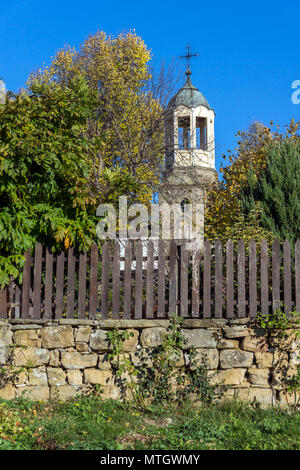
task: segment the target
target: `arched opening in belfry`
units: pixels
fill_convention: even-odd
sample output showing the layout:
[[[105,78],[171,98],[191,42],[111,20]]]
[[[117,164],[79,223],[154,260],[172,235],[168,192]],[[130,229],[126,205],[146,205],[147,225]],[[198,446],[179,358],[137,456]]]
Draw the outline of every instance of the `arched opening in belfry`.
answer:
[[[178,117],[178,145],[179,149],[190,149],[191,145],[190,144],[191,140],[190,123],[190,117]]]
[[[207,150],[207,119],[203,117],[196,117],[196,145],[197,149]]]

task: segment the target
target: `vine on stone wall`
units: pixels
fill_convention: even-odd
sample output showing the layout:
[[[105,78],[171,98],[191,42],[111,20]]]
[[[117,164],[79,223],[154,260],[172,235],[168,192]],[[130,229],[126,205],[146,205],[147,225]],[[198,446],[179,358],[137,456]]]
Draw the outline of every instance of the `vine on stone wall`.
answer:
[[[199,365],[196,349],[191,347],[188,352],[188,362],[183,360],[182,347],[184,343],[182,332],[182,325],[183,319],[177,315],[173,315],[170,320],[170,324],[161,344],[149,352],[147,356],[143,357],[139,366],[135,366],[127,355],[122,352],[122,346],[125,340],[129,338],[130,333],[116,329],[107,333],[112,350],[107,356],[112,361],[115,372],[119,380],[118,384],[121,389],[123,398],[130,400],[139,407],[148,407],[155,403],[179,402],[183,399],[194,399],[203,403],[209,403],[221,399],[227,387],[210,383],[212,378],[208,376],[208,370],[205,363],[205,356]]]

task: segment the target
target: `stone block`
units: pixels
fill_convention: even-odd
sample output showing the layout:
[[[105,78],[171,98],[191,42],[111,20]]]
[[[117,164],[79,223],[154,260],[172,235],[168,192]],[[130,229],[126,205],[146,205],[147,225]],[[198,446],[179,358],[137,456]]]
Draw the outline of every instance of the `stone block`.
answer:
[[[38,367],[40,368],[36,368],[29,370],[28,376],[29,378],[29,384],[32,386],[47,386],[48,384],[46,369],[45,367]]]
[[[128,339],[125,340],[122,344],[122,351],[125,352],[130,352],[135,351],[138,344],[139,336],[139,331],[134,329],[128,329],[127,331],[129,335]]]
[[[140,340],[142,348],[151,348],[156,347],[162,344],[164,336],[165,336],[166,332],[166,328],[161,327],[158,327],[154,328],[147,328],[143,330],[142,331]]]
[[[124,372],[120,375],[115,377],[115,382],[114,382],[116,386],[121,387],[125,385],[125,386],[133,383],[136,384],[138,383],[138,376],[131,374],[126,371],[127,372]]]
[[[203,365],[208,369],[213,370],[211,369],[216,369],[218,368],[219,360],[219,353],[217,349],[207,348],[203,348],[201,349],[196,349],[196,355],[194,359],[195,366],[192,366],[191,369],[195,368],[199,366]],[[190,362],[190,356],[189,354],[185,354],[185,359],[187,366]]]
[[[0,398],[4,400],[10,400],[15,398],[16,394],[16,390],[14,386],[10,383],[5,386],[6,387],[0,388]]]
[[[88,352],[89,350],[88,344],[86,343],[76,343],[76,350],[79,352]]]
[[[238,326],[224,327],[223,329],[224,335],[225,337],[230,339],[235,338],[240,338],[245,337],[249,335],[249,330],[245,327],[247,326],[239,325]]]
[[[120,353],[119,355],[111,360],[111,366],[116,369],[118,368],[120,364],[124,364],[124,362],[130,360],[130,354],[128,353]],[[99,366],[99,362],[98,364],[98,368],[101,369],[101,366],[100,368]],[[106,369],[102,369],[103,370],[109,370],[107,367]]]
[[[296,337],[295,338],[292,342],[291,345],[291,351],[295,351],[300,350],[300,338]]]
[[[103,386],[101,389],[101,398],[104,400],[110,399],[115,400],[119,400],[120,398],[120,391],[118,387],[116,386]]]
[[[36,366],[48,364],[49,360],[49,351],[46,349],[34,347],[16,347],[13,352],[13,364],[16,366],[37,367]]]
[[[38,400],[45,401],[49,399],[49,387],[47,386],[25,386],[17,389],[17,396],[33,400]]]
[[[97,330],[91,334],[90,341],[90,345],[91,349],[96,351],[103,352],[110,351],[113,349],[108,339],[106,330]],[[122,352],[130,352],[135,350],[138,344],[139,333],[138,330],[132,329],[127,329],[128,339],[125,339],[122,343]]]
[[[215,328],[217,329],[223,327],[227,320],[223,319],[199,319],[185,318],[183,322],[183,327],[186,328],[190,329],[199,328],[203,329],[204,328]]]
[[[35,347],[37,346],[38,338],[37,330],[31,330],[27,329],[29,330],[19,330],[15,331],[13,338],[14,342],[17,346],[31,346]]]
[[[280,391],[279,394],[279,403],[282,405],[288,406],[297,405],[299,406],[300,400],[300,396],[299,392],[293,393],[285,393],[284,391]]]
[[[258,368],[267,368],[274,367],[278,361],[278,354],[275,350],[275,352],[255,352],[255,361],[257,365]]]
[[[149,348],[143,348],[131,353],[130,356],[132,362],[135,366],[136,367],[149,368],[153,366],[151,351]]]
[[[17,385],[25,384],[28,385],[29,383],[29,376],[27,371],[23,371],[21,368],[21,370],[18,374],[17,372],[15,383]]]
[[[64,402],[72,399],[81,394],[82,390],[82,388],[78,386],[68,385],[64,385],[60,386],[51,386],[50,389],[50,396],[51,400],[57,400],[62,401]]]
[[[227,339],[223,338],[218,341],[218,346],[217,344],[218,349],[239,349],[239,341],[234,339]]]
[[[61,351],[61,363],[64,368],[69,369],[83,369],[96,366],[98,361],[98,355],[96,354],[82,354],[78,352],[69,352]]]
[[[254,352],[258,351],[267,352],[268,348],[267,341],[265,337],[254,337],[248,336],[244,338],[243,337],[241,344],[241,349],[242,349],[246,351]]]
[[[109,359],[108,358],[107,354],[99,354],[99,358],[98,365],[97,367],[102,370],[111,370],[111,363]]]
[[[103,385],[110,386],[114,385],[114,379],[112,371],[103,370],[95,369],[87,369],[85,370],[84,371],[84,379],[85,383]]]
[[[47,370],[49,385],[54,386],[59,386],[66,385],[66,374],[63,369],[54,367],[48,367]]]
[[[10,325],[7,323],[1,322],[0,325],[0,342],[4,343],[6,347],[12,344],[13,343],[12,338],[13,338],[13,334],[11,330]]]
[[[190,330],[182,329],[183,343],[183,349],[186,350],[192,347],[197,349],[202,348],[216,348],[218,341],[218,335],[215,331],[211,331],[203,329],[194,329]]]
[[[2,323],[1,325],[0,323],[0,364],[5,364],[7,361],[9,357],[11,352],[10,347],[12,344],[12,340],[13,334],[11,330],[10,331],[10,327],[11,326],[6,323]]]
[[[234,388],[228,388],[228,389],[223,391],[222,394],[222,395],[218,400],[218,404],[221,404],[231,402],[234,397]]]
[[[290,360],[291,364],[296,365],[296,366],[300,365],[300,350],[297,350],[293,351],[290,355]]]
[[[26,330],[40,330],[41,326],[40,324],[35,324],[31,323],[27,324],[18,323],[16,324],[11,324],[10,327],[11,331]],[[16,321],[25,321],[19,319]],[[10,322],[12,321],[11,319]]]
[[[245,368],[234,368],[236,369],[231,369],[214,371],[210,371],[209,370],[208,375],[212,384],[223,385],[241,385],[243,384],[245,380],[245,376],[247,369]]]
[[[280,366],[278,365],[277,367],[273,368],[271,373],[272,377],[272,385],[274,389],[279,390],[283,389],[283,388],[287,381],[291,379],[295,376],[297,376],[297,367],[289,364],[289,363],[284,361]]]
[[[220,365],[221,369],[224,369],[250,367],[253,362],[254,353],[238,350],[222,350],[220,353]]]
[[[112,350],[112,346],[111,346],[107,336],[107,331],[105,330],[98,329],[91,334],[90,339],[90,346],[92,350],[101,352],[105,352],[110,351]]]
[[[41,329],[41,334],[42,346],[48,349],[65,348],[74,346],[73,328],[69,325],[59,325],[55,326],[51,326]]]
[[[79,342],[83,342],[87,343],[89,342],[92,331],[92,329],[91,327],[86,325],[87,326],[80,326],[78,329],[76,337],[76,341]]]
[[[67,373],[67,379],[69,384],[72,385],[82,385],[83,381],[82,372],[78,370],[68,370]]]
[[[235,397],[242,401],[253,403],[255,402],[259,403],[264,406],[272,406],[275,402],[275,398],[274,394],[270,388],[255,388],[249,387],[251,388],[239,388],[235,389]]]
[[[49,355],[50,353],[49,361],[49,365],[53,367],[58,367],[60,362],[60,359],[59,350],[50,350]]]
[[[270,369],[266,368],[267,369],[257,368],[252,367],[248,369],[248,379],[251,384],[255,385],[269,387]]]
[[[236,318],[229,320],[229,321],[230,326],[245,325],[250,326],[255,322],[247,318]]]
[[[185,365],[185,360],[184,355],[182,350],[180,350],[175,353],[175,352],[170,356],[170,360],[175,362],[175,367],[181,367]]]

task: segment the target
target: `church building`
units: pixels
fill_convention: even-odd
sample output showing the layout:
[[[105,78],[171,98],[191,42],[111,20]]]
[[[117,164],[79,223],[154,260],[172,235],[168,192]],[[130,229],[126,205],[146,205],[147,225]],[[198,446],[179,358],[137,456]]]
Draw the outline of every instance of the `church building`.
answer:
[[[197,237],[203,240],[204,226],[204,204],[206,188],[216,179],[215,160],[215,148],[214,125],[215,113],[202,93],[192,84],[189,65],[186,71],[186,83],[171,99],[166,109],[165,124],[165,175],[159,193],[159,204],[180,204],[183,212],[185,204],[191,204],[194,217],[196,210],[201,227]]]

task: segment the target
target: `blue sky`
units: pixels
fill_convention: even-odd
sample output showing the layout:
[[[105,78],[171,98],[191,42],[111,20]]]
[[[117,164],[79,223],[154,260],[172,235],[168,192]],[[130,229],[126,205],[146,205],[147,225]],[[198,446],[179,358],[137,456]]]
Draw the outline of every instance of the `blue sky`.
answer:
[[[245,129],[256,119],[268,124],[272,120],[283,127],[291,118],[300,119],[300,105],[293,104],[291,100],[292,91],[291,85],[294,80],[300,80],[300,64],[299,29],[300,7],[299,0],[286,2],[265,0],[248,2],[238,1],[223,1],[205,2],[198,0],[183,2],[154,0],[150,2],[117,0],[109,2],[91,0],[87,2],[66,0],[46,2],[28,1],[2,1],[0,13],[0,75],[5,81],[8,89],[16,91],[22,87],[31,71],[50,61],[51,56],[67,43],[77,47],[88,35],[100,30],[113,35],[134,29],[152,51],[156,63],[163,60],[168,63],[185,53],[186,44],[190,43],[193,51],[199,53],[200,57],[192,62],[192,78],[194,85],[200,89],[216,112],[215,130],[216,136],[216,164],[218,168],[223,153],[228,149],[234,149],[236,145],[236,131]]]

